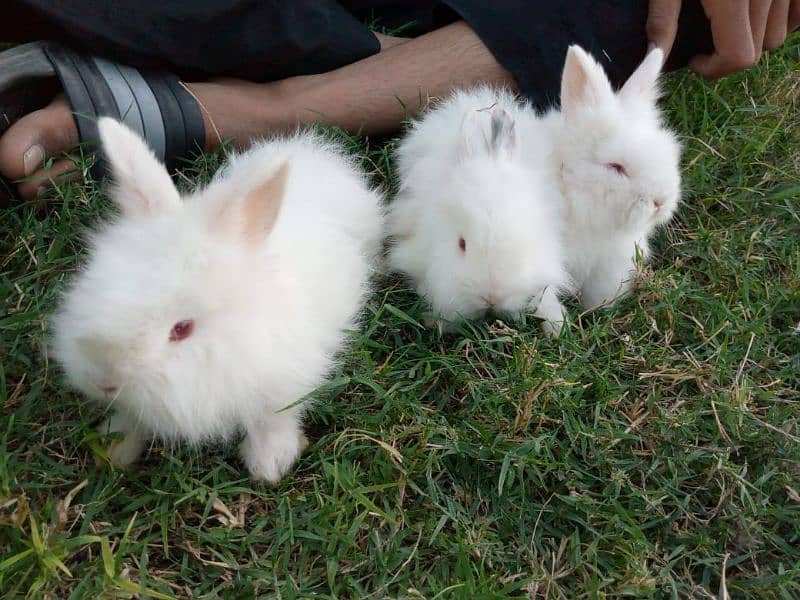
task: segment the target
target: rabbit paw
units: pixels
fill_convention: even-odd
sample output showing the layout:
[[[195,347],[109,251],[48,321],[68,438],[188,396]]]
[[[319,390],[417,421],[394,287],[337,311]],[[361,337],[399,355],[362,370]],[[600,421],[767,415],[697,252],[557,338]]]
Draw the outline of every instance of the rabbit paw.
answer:
[[[552,288],[547,288],[535,309],[534,315],[543,320],[541,327],[545,336],[549,338],[554,338],[559,336],[563,328],[566,316],[566,312],[557,295],[556,291]]]
[[[560,334],[564,326],[564,322],[561,318],[557,320],[544,320],[541,325],[542,331],[544,335],[548,338],[557,338]]]
[[[262,433],[249,430],[240,448],[242,458],[249,471],[252,478],[257,481],[264,481],[271,484],[277,484],[291,468],[304,449],[308,447],[308,440],[298,426],[293,428],[277,429],[271,429]]]
[[[108,450],[109,457],[113,465],[119,467],[126,467],[134,463],[140,457],[146,446],[146,440],[141,434],[134,430],[130,431],[122,431],[113,417],[104,421],[97,427],[97,431],[102,434],[107,435],[111,433],[121,433],[125,436],[122,440],[114,441],[109,445]]]

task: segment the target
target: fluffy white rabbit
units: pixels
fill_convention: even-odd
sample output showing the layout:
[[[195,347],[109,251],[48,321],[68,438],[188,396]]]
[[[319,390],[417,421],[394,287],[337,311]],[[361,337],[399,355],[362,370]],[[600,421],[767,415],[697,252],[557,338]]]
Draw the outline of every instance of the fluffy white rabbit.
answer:
[[[557,295],[569,286],[562,256],[558,190],[546,178],[544,170],[531,169],[522,159],[515,121],[526,109],[507,91],[483,87],[458,91],[416,122],[400,143],[397,153],[400,190],[390,207],[387,223],[390,240],[389,268],[410,277],[420,295],[430,303],[435,318],[450,322],[482,315],[489,309],[510,319],[528,311],[543,319],[546,334],[559,333],[563,320],[563,308]]]
[[[601,65],[577,45],[568,50],[562,78],[561,111],[552,110],[540,122],[524,121],[525,158],[537,168],[544,162],[550,164],[564,198],[564,241],[567,269],[576,286],[582,305],[589,308],[608,303],[629,290],[636,270],[636,255],[646,258],[650,255],[649,239],[656,228],[669,222],[678,206],[681,188],[680,165],[680,146],[676,137],[664,124],[657,105],[659,75],[663,60],[661,49],[653,49],[619,91],[614,91]],[[544,145],[541,140],[545,135],[552,140]]]
[[[308,132],[256,144],[250,151],[234,156],[208,187],[181,197],[166,171],[139,137],[119,123],[104,117],[98,126],[115,185],[111,193],[122,215],[92,234],[90,259],[67,290],[54,317],[52,349],[73,387],[112,408],[113,414],[101,427],[102,432],[123,432],[124,440],[111,448],[112,461],[123,466],[135,460],[151,438],[197,444],[244,430],[241,455],[253,478],[275,483],[288,471],[306,444],[301,427],[307,396],[325,380],[347,340],[347,330],[356,327],[380,247],[383,228],[382,198],[369,187],[361,169],[336,145]]]

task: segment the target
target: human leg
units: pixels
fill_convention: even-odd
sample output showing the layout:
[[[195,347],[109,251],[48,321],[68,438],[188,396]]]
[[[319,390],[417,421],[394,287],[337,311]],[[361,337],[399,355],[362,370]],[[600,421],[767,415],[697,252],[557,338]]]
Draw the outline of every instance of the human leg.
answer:
[[[187,84],[201,105],[206,128],[206,148],[214,148],[221,140],[232,139],[237,146],[246,146],[252,139],[276,132],[293,130],[300,123],[323,122],[354,131],[359,129],[370,134],[396,130],[407,116],[416,114],[426,104],[428,96],[441,95],[454,88],[481,82],[513,85],[513,78],[494,58],[471,29],[465,23],[455,23],[404,43],[394,43],[378,54],[327,73],[294,77],[279,81],[261,84],[232,79]],[[78,137],[69,106],[63,98],[59,98],[45,108],[20,118],[0,139],[0,171],[11,180],[26,179],[19,187],[20,195],[27,198],[34,196],[40,188],[49,186],[51,178],[69,168],[69,161],[55,161],[50,169],[41,168],[46,157],[56,157],[76,142]]]

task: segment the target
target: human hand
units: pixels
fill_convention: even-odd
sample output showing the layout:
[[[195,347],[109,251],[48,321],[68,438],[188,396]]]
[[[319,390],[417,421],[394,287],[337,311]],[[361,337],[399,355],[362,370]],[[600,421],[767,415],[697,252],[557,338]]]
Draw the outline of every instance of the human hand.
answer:
[[[696,55],[690,62],[690,68],[703,76],[713,79],[740,70],[750,68],[757,63],[763,51],[779,47],[788,34],[800,26],[800,0],[701,0],[704,11],[710,22],[715,52],[711,55]],[[647,27],[647,33],[650,41],[664,50],[665,58],[669,54],[676,36],[681,0],[650,0]]]

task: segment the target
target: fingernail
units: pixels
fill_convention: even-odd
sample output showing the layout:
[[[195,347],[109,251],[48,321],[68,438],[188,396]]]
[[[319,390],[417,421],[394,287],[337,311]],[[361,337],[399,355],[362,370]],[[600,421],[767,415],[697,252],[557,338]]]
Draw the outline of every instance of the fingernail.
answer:
[[[39,197],[43,195],[48,189],[48,187],[43,185],[44,186],[39,186],[36,191],[36,197]]]
[[[37,170],[43,165],[45,157],[44,148],[40,145],[37,144],[30,147],[23,155],[23,164],[25,176],[29,176]]]

